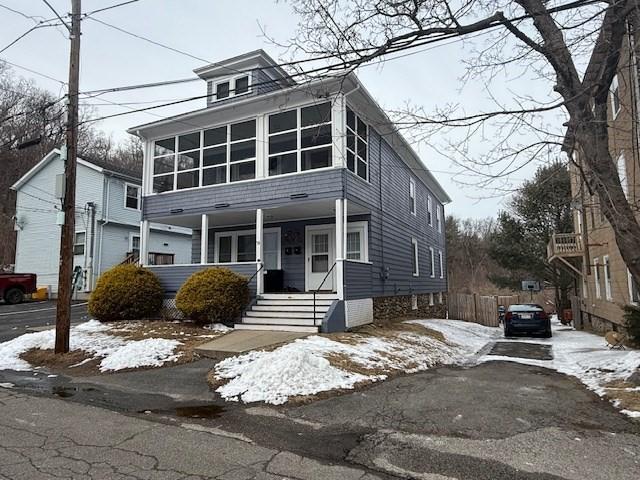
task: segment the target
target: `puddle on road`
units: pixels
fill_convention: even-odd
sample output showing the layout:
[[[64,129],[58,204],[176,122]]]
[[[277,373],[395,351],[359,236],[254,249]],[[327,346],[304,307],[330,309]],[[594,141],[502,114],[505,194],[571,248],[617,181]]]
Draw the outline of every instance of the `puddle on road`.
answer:
[[[219,418],[225,411],[224,407],[217,405],[210,404],[208,405],[180,406],[167,410],[144,410],[138,411],[138,413],[147,414],[157,414],[174,415],[178,417],[208,419]]]
[[[552,346],[547,344],[502,341],[495,343],[488,355],[506,356],[508,357],[541,360],[553,360]]]
[[[93,392],[98,390],[92,387],[80,388],[76,387],[60,386],[55,386],[50,389],[52,394],[61,398],[68,398],[73,396],[79,392]]]

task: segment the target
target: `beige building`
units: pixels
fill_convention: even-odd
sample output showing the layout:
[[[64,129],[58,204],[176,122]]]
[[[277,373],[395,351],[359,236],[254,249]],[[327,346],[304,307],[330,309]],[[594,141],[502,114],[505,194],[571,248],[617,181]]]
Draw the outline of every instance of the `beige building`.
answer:
[[[574,229],[574,234],[555,234],[548,247],[549,260],[570,271],[575,275],[577,296],[572,301],[575,326],[603,333],[609,330],[624,331],[623,306],[629,304],[638,304],[640,300],[638,289],[631,277],[616,245],[613,230],[599,208],[597,196],[591,196],[579,173],[577,166],[571,163],[570,168],[572,182]],[[640,139],[637,122],[639,105],[638,70],[637,60],[639,37],[637,33],[628,35],[624,40],[617,74],[612,83],[609,96],[608,116],[609,122],[609,149],[617,167],[623,189],[630,203],[637,207],[640,194],[637,178],[640,166],[638,147]],[[573,145],[572,156],[575,163],[580,164],[580,145]]]

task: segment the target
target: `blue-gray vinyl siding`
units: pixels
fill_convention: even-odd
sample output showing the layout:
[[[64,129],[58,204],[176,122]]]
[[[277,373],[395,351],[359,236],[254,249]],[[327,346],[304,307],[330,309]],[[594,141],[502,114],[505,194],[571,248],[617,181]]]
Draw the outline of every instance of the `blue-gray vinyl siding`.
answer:
[[[146,268],[157,276],[164,290],[167,297],[174,297],[176,293],[189,276],[198,271],[212,267],[207,265],[174,265],[170,266],[147,266]],[[256,264],[230,264],[225,266],[237,273],[245,276],[251,278],[256,271]],[[255,293],[255,287],[256,283],[254,277],[249,285],[253,296]]]
[[[351,174],[345,175],[345,195],[350,203],[356,203],[370,210],[369,227],[369,259],[372,264],[370,270],[361,264],[347,262],[345,266],[345,290],[347,299],[426,293],[446,291],[446,255],[443,214],[441,218],[441,232],[437,231],[436,210],[441,205],[430,190],[412,172],[381,136],[370,128],[369,145],[369,183]],[[412,237],[418,241],[419,276],[412,276]],[[410,213],[409,179],[414,178],[416,185],[416,216]],[[427,219],[427,197],[431,195],[433,220],[433,226],[429,225]],[[434,248],[435,264],[435,276],[431,277],[431,260],[429,247]],[[442,251],[444,277],[440,278],[438,251]]]
[[[170,216],[172,211],[180,210],[176,215],[211,213],[217,210],[215,205],[228,204],[224,211],[239,210],[252,210],[258,208],[272,208],[289,204],[292,200],[289,196],[297,194],[306,194],[306,198],[294,200],[296,203],[311,201],[341,198],[343,194],[344,170],[336,168],[319,171],[310,171],[296,175],[220,185],[166,193],[145,197],[143,204],[144,218],[150,220]]]

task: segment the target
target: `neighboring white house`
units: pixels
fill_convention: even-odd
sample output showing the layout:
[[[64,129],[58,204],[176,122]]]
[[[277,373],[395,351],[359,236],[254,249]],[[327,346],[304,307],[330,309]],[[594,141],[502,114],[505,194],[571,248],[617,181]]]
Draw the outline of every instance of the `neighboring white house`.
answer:
[[[138,174],[116,166],[108,165],[101,161],[78,159],[77,172],[74,262],[74,267],[82,272],[77,285],[81,291],[90,292],[100,274],[114,265],[137,258],[140,246],[141,196],[141,182]],[[39,286],[49,286],[52,293],[57,293],[60,238],[60,227],[58,223],[63,185],[64,163],[58,150],[53,150],[14,184],[11,188],[16,191],[16,204],[15,227],[17,234],[15,268],[16,272],[37,273]],[[149,247],[149,264],[172,264],[189,263],[191,259],[192,237],[190,229],[173,226],[153,224],[154,234]]]

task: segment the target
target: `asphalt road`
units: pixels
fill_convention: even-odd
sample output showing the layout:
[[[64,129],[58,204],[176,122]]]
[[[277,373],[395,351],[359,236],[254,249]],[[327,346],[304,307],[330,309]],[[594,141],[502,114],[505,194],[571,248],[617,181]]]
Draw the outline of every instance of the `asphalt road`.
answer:
[[[15,305],[8,305],[0,302],[0,343],[9,340],[25,333],[27,328],[51,325],[55,324],[56,301],[41,301],[39,302],[27,302]],[[72,309],[72,322],[80,322],[87,319],[86,302],[74,302]]]
[[[358,391],[302,405],[278,407],[221,402],[200,382],[211,364],[207,360],[177,367],[73,379],[48,376],[44,373],[0,374],[0,383],[15,383],[9,393],[28,392],[31,396],[22,395],[25,410],[17,402],[12,410],[0,407],[0,439],[14,437],[2,432],[3,426],[30,428],[14,422],[30,422],[45,438],[50,412],[85,444],[104,446],[94,455],[118,466],[129,461],[128,444],[135,445],[135,452],[152,455],[159,465],[170,464],[199,478],[211,478],[193,470],[207,464],[213,473],[230,458],[245,466],[253,459],[253,465],[241,474],[228,470],[220,478],[292,479],[321,478],[406,478],[426,480],[637,480],[640,476],[640,422],[624,417],[609,403],[583,387],[577,380],[547,369],[508,362],[490,362],[471,367],[439,367],[423,373],[398,377]],[[67,475],[74,464],[69,458],[55,458],[57,473]],[[34,461],[44,462],[43,451],[33,450],[35,456],[22,463],[26,479]],[[257,450],[280,461],[275,466],[263,456],[253,456]],[[131,425],[121,436],[112,429],[119,424]],[[53,449],[68,436],[66,429],[64,439],[46,438]],[[195,429],[213,437],[198,446],[205,438],[192,434]],[[137,440],[119,443],[128,431]],[[72,478],[104,478],[99,476],[68,475]],[[60,407],[61,398],[74,407]],[[137,436],[136,430],[154,433]],[[0,467],[0,477],[9,474]],[[535,353],[529,343],[526,352]]]

